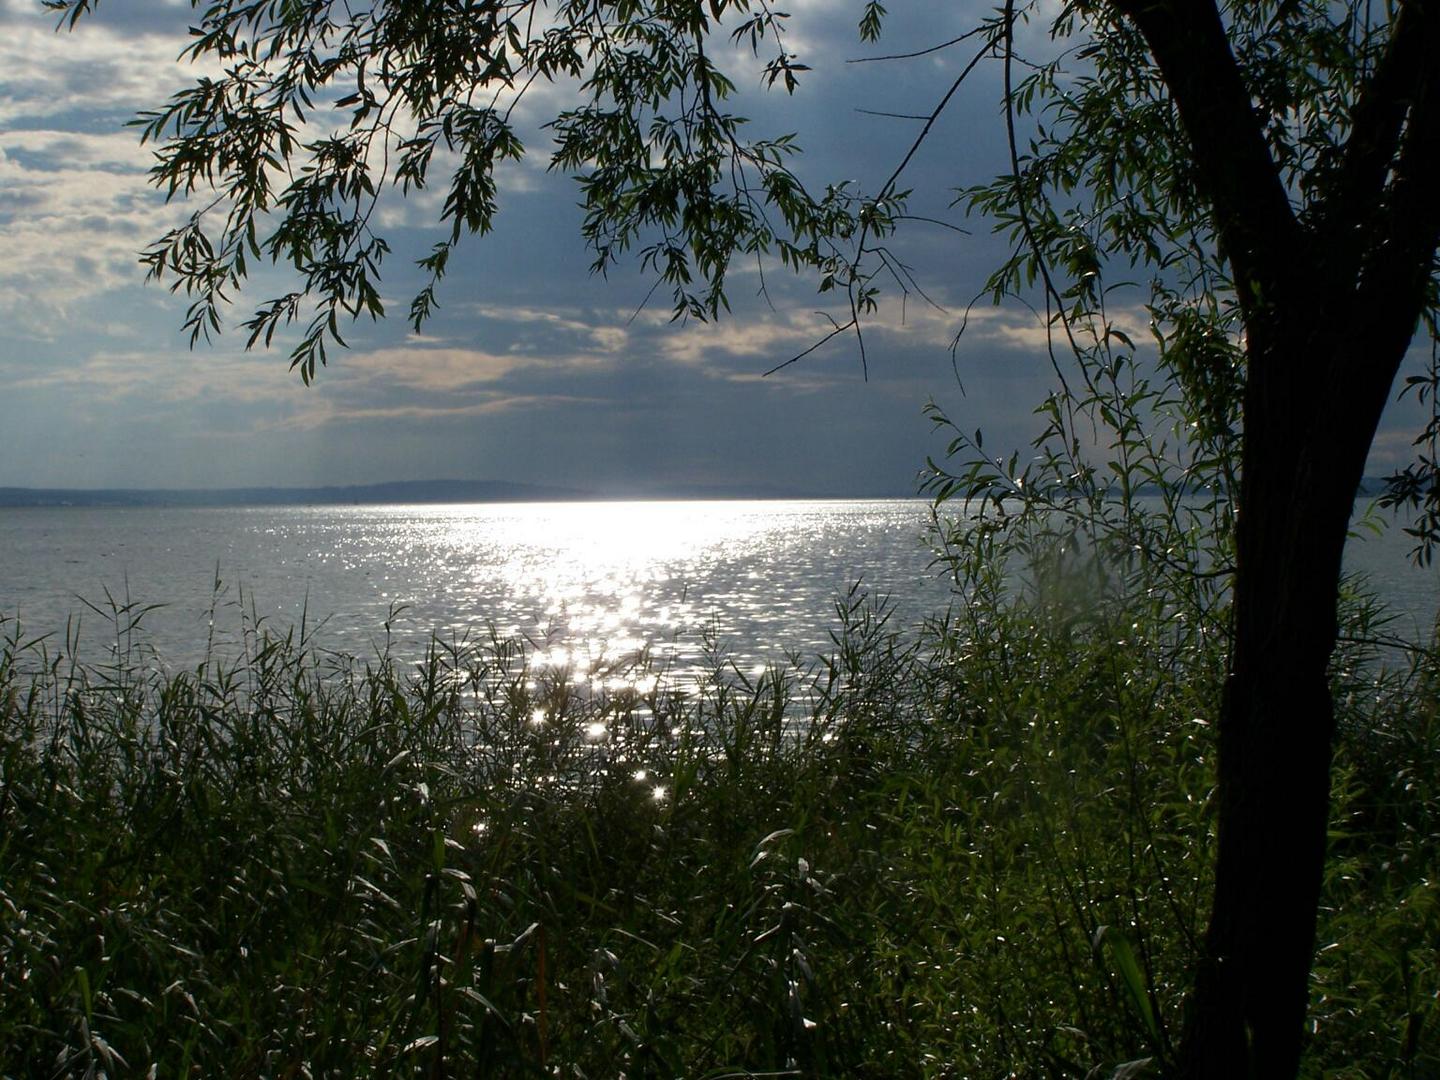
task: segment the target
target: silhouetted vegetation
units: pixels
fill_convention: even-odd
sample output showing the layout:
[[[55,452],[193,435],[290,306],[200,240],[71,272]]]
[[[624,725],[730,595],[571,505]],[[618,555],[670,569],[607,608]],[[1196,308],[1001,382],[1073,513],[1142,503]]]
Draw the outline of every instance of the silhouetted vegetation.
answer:
[[[421,664],[350,660],[250,625],[240,657],[166,673],[120,611],[115,653],[93,667],[54,643],[27,643],[11,622],[0,659],[0,1073],[9,1076],[1060,1076],[1159,1075],[1173,1056],[1188,977],[1211,898],[1214,732],[1225,659],[1224,643],[1115,575],[1088,578],[1082,566],[1064,588],[1051,573],[984,596],[907,642],[857,593],[839,605],[834,659],[749,680],[718,662],[715,677],[692,689],[592,690],[589,678],[530,667],[524,644],[500,639],[435,645]],[[1440,852],[1440,665],[1431,650],[1383,670],[1365,644],[1349,644],[1332,669],[1343,735],[1304,1074],[1340,1077],[1433,1076],[1440,1067],[1440,894],[1433,874]],[[1352,604],[1351,637],[1374,638],[1373,611]]]
[[[1176,1068],[1186,1077],[1295,1076],[1306,1039],[1345,1042],[1342,1000],[1379,977],[1355,969],[1346,990],[1315,1000],[1333,964],[1331,904],[1341,883],[1364,879],[1343,915],[1378,927],[1412,901],[1389,891],[1399,855],[1353,873],[1327,855],[1326,823],[1361,799],[1360,860],[1399,840],[1371,829],[1406,801],[1355,760],[1355,733],[1424,730],[1426,720],[1333,685],[1347,649],[1336,607],[1352,504],[1391,393],[1406,386],[1429,413],[1388,498],[1406,508],[1423,559],[1440,539],[1440,350],[1422,374],[1402,372],[1418,330],[1436,342],[1440,200],[1440,3],[1115,1],[1051,6],[1005,0],[962,34],[886,61],[974,49],[938,102],[921,102],[916,140],[878,188],[837,183],[806,190],[790,134],[753,136],[729,103],[746,62],[722,43],[762,58],[762,82],[794,93],[808,68],[789,47],[786,13],[746,1],[482,4],[456,18],[412,2],[343,11],[311,0],[277,6],[220,0],[204,9],[185,56],[223,66],[139,119],[157,154],[151,179],[170,196],[202,194],[198,209],[141,256],[151,275],[191,298],[184,323],[193,343],[219,332],[227,306],[263,260],[291,268],[292,283],[242,323],[249,345],[288,344],[291,366],[309,383],[342,341],[341,321],[385,315],[379,270],[391,247],[370,225],[377,201],[427,187],[446,190],[408,318],[422,329],[457,246],[492,229],[502,166],[525,156],[518,105],[532,86],[565,86],[547,164],[577,178],[597,272],[634,252],[682,319],[721,316],[733,257],[804,271],[838,303],[822,343],[848,333],[860,355],[882,285],[925,295],[893,241],[911,215],[903,172],[971,72],[990,59],[1001,82],[1007,164],[998,178],[960,191],[959,202],[1011,244],[984,291],[1040,311],[1056,376],[1032,459],[987,460],[979,432],[954,436],[961,471],[938,478],[937,493],[1101,520],[1100,502],[1150,483],[1164,488],[1171,520],[1137,537],[1127,510],[1089,540],[1135,542],[1160,577],[1099,604],[1032,624],[1031,605],[981,604],[964,634],[939,634],[907,665],[845,697],[836,742],[859,742],[887,792],[922,759],[937,804],[989,812],[924,836],[941,868],[965,864],[983,820],[1002,846],[946,886],[992,875],[996,892],[974,900],[989,938],[961,937],[908,957],[896,987],[945,982],[951,969],[987,971],[984,983],[945,985],[946,1033],[988,992],[996,1061],[1108,1061],[1121,1046],[1171,1061],[1177,950],[1190,949],[1190,1002]],[[876,1011],[829,971],[796,938],[801,899],[788,898],[773,932],[726,960],[735,983],[695,997],[715,1061],[810,1062],[855,1031],[903,1041],[926,1024],[901,994]],[[1425,1031],[1414,952],[1374,940],[1363,963],[1399,965],[1407,1068]],[[1210,856],[1208,827],[1173,816],[1206,800],[1215,783],[1215,891],[1201,932],[1187,903],[1206,886],[1173,869]],[[415,1018],[443,967],[426,941],[441,892],[440,860],[420,904]],[[1018,955],[1017,939],[1048,945],[1021,963],[1015,1000],[982,957]],[[774,799],[832,766],[809,736]],[[446,1053],[457,1037],[413,1021],[394,1039],[418,1053]],[[1219,752],[1170,744],[1196,715],[1215,724]],[[533,1007],[539,1060],[553,1037],[537,958]],[[763,1039],[731,1014],[760,1000],[780,1010]],[[1131,1004],[1141,1039],[1094,999],[1102,985]],[[811,984],[843,994],[806,1035]],[[868,0],[857,27],[864,42],[880,38],[886,6]],[[720,705],[684,714],[695,731],[728,731]],[[820,787],[880,799],[860,769]],[[874,933],[863,920],[839,955],[865,958]],[[853,827],[884,833],[885,805],[866,806]],[[1224,609],[1184,605],[1223,578]],[[94,0],[51,0],[71,26]],[[758,793],[735,813],[784,817]],[[786,989],[783,1004],[760,995],[759,971]],[[1216,510],[1197,518],[1180,502],[1198,491]],[[317,112],[332,121],[332,136],[305,140]],[[723,742],[736,778],[752,766]],[[1377,1029],[1353,1059],[1389,1044]],[[806,868],[795,895],[819,895]],[[1038,758],[1060,771],[1028,780]],[[1032,496],[1032,471],[1056,482]],[[794,856],[823,868],[828,850]],[[1053,726],[1056,744],[1025,744]],[[1193,772],[1198,790],[1167,788]],[[1174,922],[1157,937],[1155,910]],[[1370,906],[1377,890],[1399,908]]]

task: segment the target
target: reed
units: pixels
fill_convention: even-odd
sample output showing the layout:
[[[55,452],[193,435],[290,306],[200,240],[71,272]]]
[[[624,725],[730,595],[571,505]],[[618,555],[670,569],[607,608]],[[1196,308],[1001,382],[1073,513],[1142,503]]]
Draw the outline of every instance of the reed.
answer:
[[[1211,733],[1222,663],[1217,643],[1179,633],[1161,611],[1129,603],[1065,610],[1018,604],[940,620],[908,640],[892,633],[884,610],[854,593],[839,604],[833,656],[747,678],[726,667],[687,689],[656,689],[642,665],[593,681],[532,666],[525,644],[497,638],[434,644],[420,663],[332,656],[305,635],[249,626],[240,653],[172,673],[145,650],[138,609],[112,604],[117,648],[92,667],[67,644],[28,641],[10,620],[0,650],[0,1076],[1097,1076],[1159,1074],[1176,1037],[1188,964],[1209,888]],[[1439,666],[1425,650],[1385,671],[1358,654],[1336,665],[1348,693],[1344,761],[1307,1069],[1328,1076],[1437,1076],[1440,779]]]

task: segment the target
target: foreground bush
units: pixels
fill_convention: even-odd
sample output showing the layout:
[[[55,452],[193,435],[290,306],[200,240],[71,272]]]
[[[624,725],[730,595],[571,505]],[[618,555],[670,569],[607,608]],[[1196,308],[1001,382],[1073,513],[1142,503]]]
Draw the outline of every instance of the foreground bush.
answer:
[[[969,608],[989,614],[936,624],[907,645],[858,597],[842,605],[833,660],[748,681],[731,670],[687,690],[658,690],[641,668],[600,674],[618,691],[529,665],[523,645],[501,640],[435,646],[422,664],[339,659],[294,638],[251,633],[244,658],[169,675],[134,649],[95,669],[22,639],[12,623],[0,660],[0,1076],[38,1076],[1093,1076],[1161,1074],[1178,1035],[1186,973],[1209,900],[1211,733],[1223,663],[1222,644],[1181,626],[1163,606],[1074,598]],[[1437,860],[1440,672],[1431,653],[1388,675],[1358,650],[1335,666],[1348,713],[1307,1068],[1311,1076],[1440,1076]]]

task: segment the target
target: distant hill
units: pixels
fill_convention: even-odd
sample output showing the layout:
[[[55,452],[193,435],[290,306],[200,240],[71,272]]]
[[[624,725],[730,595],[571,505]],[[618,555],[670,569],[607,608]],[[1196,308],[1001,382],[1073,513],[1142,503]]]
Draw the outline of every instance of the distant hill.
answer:
[[[913,493],[898,491],[879,493],[868,491],[801,490],[780,485],[752,483],[719,484],[715,483],[657,484],[631,484],[608,487],[594,497],[617,501],[682,500],[774,500],[904,498]]]
[[[365,505],[409,503],[521,502],[558,501],[591,498],[589,493],[574,489],[498,481],[422,480],[350,486],[299,487],[262,487],[207,489],[74,489],[0,488],[0,507],[203,507],[288,505]]]
[[[771,485],[745,485],[683,484],[632,486],[597,491],[500,481],[420,480],[349,486],[220,488],[216,489],[56,489],[0,487],[0,507],[201,507],[481,503],[617,500],[787,499],[865,497],[904,497],[903,492],[890,495],[850,495],[799,491]]]
[[[220,488],[214,489],[85,489],[0,487],[0,507],[211,507],[481,503],[508,503],[578,501],[862,499],[914,498],[914,492],[894,491],[848,492],[802,491],[777,485],[755,484],[632,484],[605,488],[600,491],[504,481],[421,480],[345,486]],[[1386,489],[1384,478],[1364,477],[1358,493],[1361,497],[1374,496]],[[1140,489],[1141,494],[1154,494],[1148,485]]]

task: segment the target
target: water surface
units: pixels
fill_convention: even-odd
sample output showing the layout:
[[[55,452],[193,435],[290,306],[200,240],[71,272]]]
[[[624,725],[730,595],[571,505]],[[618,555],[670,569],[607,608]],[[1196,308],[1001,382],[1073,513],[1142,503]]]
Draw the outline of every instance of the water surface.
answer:
[[[56,631],[79,609],[86,638],[105,637],[104,621],[76,598],[165,603],[144,616],[147,640],[172,663],[192,663],[203,650],[214,596],[221,596],[215,626],[222,642],[235,638],[239,602],[275,629],[325,619],[318,639],[328,647],[365,655],[382,646],[387,619],[393,628],[392,648],[417,656],[433,632],[448,639],[497,632],[528,637],[548,662],[581,670],[648,650],[663,666],[694,668],[712,643],[742,668],[756,669],[791,652],[810,657],[829,648],[835,601],[858,581],[875,594],[893,595],[898,619],[914,621],[944,606],[950,591],[932,564],[924,535],[930,511],[920,500],[860,501],[672,502],[281,508],[0,510],[0,546],[10,554],[0,572],[0,611],[18,612],[32,631]]]
[[[198,661],[212,632],[219,648],[235,648],[243,612],[276,630],[324,623],[315,640],[326,647],[366,657],[387,645],[404,658],[419,657],[433,633],[452,640],[497,633],[529,638],[542,661],[582,672],[647,651],[657,665],[675,675],[708,669],[710,647],[748,673],[793,654],[809,660],[830,650],[836,602],[859,581],[867,591],[892,599],[896,627],[914,624],[950,604],[953,594],[925,539],[931,510],[922,500],[838,500],[277,507],[205,509],[0,509],[0,613],[19,614],[29,632],[63,636],[68,619],[79,615],[89,658],[115,641],[112,626],[80,601],[161,604],[144,614],[144,638],[169,665]],[[1394,528],[1380,537],[1356,538],[1347,559],[1395,610],[1395,633],[1425,637],[1440,602],[1440,571],[1412,566],[1408,538]]]

